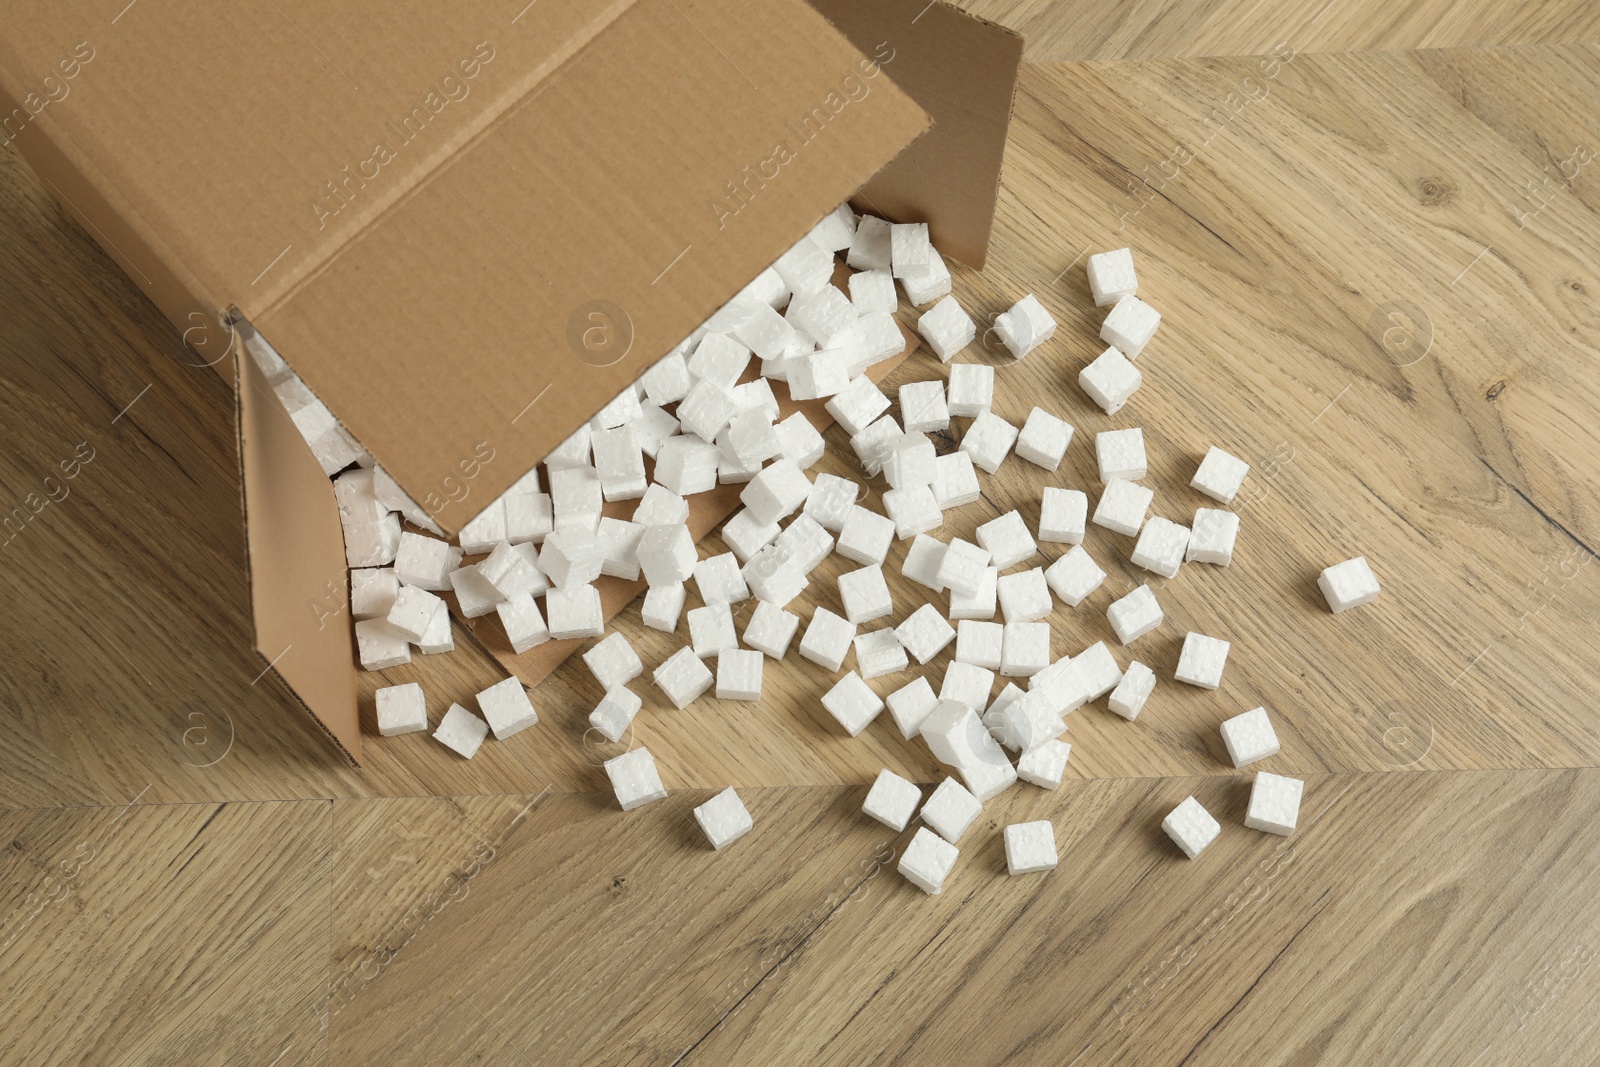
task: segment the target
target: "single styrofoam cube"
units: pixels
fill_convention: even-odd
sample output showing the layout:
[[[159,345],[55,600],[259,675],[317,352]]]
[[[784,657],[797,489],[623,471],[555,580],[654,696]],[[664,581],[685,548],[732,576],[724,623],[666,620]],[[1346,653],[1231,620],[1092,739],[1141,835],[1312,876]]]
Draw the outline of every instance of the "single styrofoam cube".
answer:
[[[850,351],[843,347],[833,347],[798,356],[788,361],[787,376],[790,398],[796,401],[812,400],[830,397],[847,388],[851,379]]]
[[[503,740],[538,722],[538,716],[521,681],[515,677],[505,679],[477,693],[477,701],[484,718],[498,740]]]
[[[559,469],[588,466],[590,462],[590,426],[586,423],[581,425],[559,445],[546,456],[544,461],[548,471],[552,472]],[[467,553],[472,554],[470,547]]]
[[[853,642],[858,671],[864,679],[873,679],[904,670],[909,664],[906,652],[893,628],[882,628],[858,635]]]
[[[862,808],[863,812],[896,832],[902,831],[914,816],[921,799],[921,787],[886,769],[882,769],[867,795]]]
[[[443,603],[439,597],[419,587],[402,585],[386,618],[391,627],[412,643],[421,639],[429,624],[437,607]]]
[[[719,652],[716,676],[716,695],[718,699],[729,700],[756,701],[761,698],[764,659],[761,651],[727,648]]]
[[[1230,503],[1237,493],[1250,468],[1248,463],[1215,446],[1211,446],[1202,460],[1190,485],[1206,495],[1224,504]]]
[[[893,610],[892,598],[881,568],[874,565],[841,574],[838,578],[838,587],[846,618],[852,623],[857,625],[890,615]]]
[[[653,475],[655,481],[674,493],[685,497],[712,489],[717,485],[720,451],[714,444],[693,434],[684,434],[664,440],[657,453]]]
[[[776,429],[783,448],[782,456],[803,471],[813,466],[824,454],[826,446],[821,434],[803,413],[798,411],[776,424]]]
[[[952,279],[947,265],[936,248],[930,246],[930,258],[926,268],[908,272],[898,278],[909,302],[915,306],[923,306],[950,294]]]
[[[1004,828],[1004,839],[1008,873],[1013,876],[1055,869],[1058,863],[1053,826],[1048,819],[1030,822],[1009,824]]]
[[[803,563],[793,552],[775,542],[760,551],[747,562],[741,572],[753,594],[759,599],[783,608],[810,584]]]
[[[907,382],[899,387],[898,395],[903,425],[906,432],[924,432],[944,430],[949,428],[950,414],[946,403],[944,382],[939,380]]]
[[[738,412],[737,406],[727,387],[712,379],[703,378],[692,387],[687,397],[678,404],[676,415],[682,428],[708,442],[714,441]],[[719,335],[708,335],[708,339]]]
[[[891,223],[891,266],[893,277],[898,278],[923,272],[930,266],[932,247],[926,222],[914,223]]]
[[[801,656],[823,667],[830,672],[838,671],[856,635],[856,628],[854,624],[821,606],[815,610],[798,647]]]
[[[919,664],[925,664],[956,639],[956,632],[932,604],[923,604],[896,628],[896,633],[901,643]]]
[[[347,567],[384,567],[394,562],[399,548],[402,532],[400,516],[390,511],[379,521],[347,524],[343,528]]]
[[[751,815],[733,787],[728,787],[704,803],[694,808],[694,817],[714,849],[719,851],[750,831],[754,825]]]
[[[947,589],[969,595],[976,593],[985,581],[985,574],[991,563],[991,555],[988,550],[959,538],[954,538],[942,551],[932,583],[924,582],[934,589]]]
[[[730,606],[724,603],[715,603],[688,610],[687,616],[694,652],[703,659],[714,656],[725,650],[737,647],[737,638]]]
[[[549,471],[555,530],[577,527],[592,531],[598,522],[603,504],[603,490],[596,469],[586,466]],[[503,501],[498,501],[492,513],[495,517],[489,522],[487,533],[479,535],[485,543],[480,547],[472,547],[465,538],[458,538],[469,555],[490,551],[495,543],[505,539]],[[485,521],[490,513],[486,512],[478,518]]]
[[[358,467],[344,472],[333,480],[336,502],[341,523],[345,525],[366,522],[376,522],[384,518],[391,509],[379,501],[375,489],[375,475],[373,470]]]
[[[890,270],[892,261],[892,251],[891,224],[885,220],[872,215],[862,215],[859,220],[847,256],[848,267],[856,271],[879,270]]]
[[[951,366],[947,390],[947,407],[952,416],[973,418],[991,409],[994,390],[994,367],[982,364],[963,363]]]
[[[399,580],[394,567],[380,568],[358,568],[350,571],[350,603],[353,617],[358,620],[383,617],[387,615],[399,591]]]
[[[675,706],[681,709],[702,695],[712,686],[714,679],[712,672],[692,647],[684,646],[664,661],[653,671],[652,678],[655,683]]]
[[[1015,452],[1021,458],[1052,471],[1058,469],[1074,433],[1074,427],[1058,417],[1034,406],[1015,442]]]
[[[600,576],[605,562],[605,546],[591,529],[579,527],[557,528],[547,536],[539,549],[538,566],[552,585],[560,588],[587,585]],[[482,574],[484,578],[494,584],[487,574]]]
[[[686,396],[693,383],[683,352],[673,352],[655,362],[644,374],[641,379],[649,399],[655,404],[663,406],[680,401]]]
[[[976,324],[952,295],[946,295],[920,316],[916,325],[916,330],[928,344],[931,351],[944,363],[948,363],[952,357],[967,347],[976,338]]]
[[[1134,482],[1119,478],[1113,478],[1105,485],[1091,520],[1097,525],[1128,536],[1137,535],[1143,523],[1146,512],[1153,498],[1153,491]]]
[[[592,584],[566,588],[554,588],[548,591],[545,598],[546,620],[551,639],[566,640],[600,636],[604,630],[604,616],[599,592]]]
[[[847,202],[840,205],[827,215],[814,227],[809,236],[813,243],[826,252],[836,252],[849,250],[856,228],[855,216]]]
[[[847,517],[860,495],[860,486],[853,480],[826,473],[819,473],[813,482],[804,506],[804,513],[824,529],[836,534],[840,532]]]
[[[810,516],[802,513],[794,518],[773,542],[776,548],[792,557],[803,572],[808,575],[813,571],[832,553],[834,541],[824,528]]]
[[[1119,640],[1125,645],[1159,627],[1164,618],[1164,614],[1153,592],[1147,584],[1142,584],[1134,590],[1113,602],[1107,609],[1107,616]]]
[[[437,654],[453,651],[454,643],[448,606],[441,602],[435,609],[432,617],[422,636],[416,643],[419,652],[423,654]]]
[[[1108,647],[1101,641],[1091,646],[1072,659],[1072,669],[1080,686],[1080,691],[1085,702],[1091,701],[1113,690],[1120,681],[1122,673]]]
[[[982,812],[982,802],[953,778],[946,777],[934,790],[923,805],[919,816],[924,823],[952,845],[960,839]]]
[[[668,794],[651,753],[645,747],[639,747],[605,761],[603,765],[622,810],[629,811],[653,801],[665,798]]]
[[[993,566],[1001,570],[1005,570],[1032,557],[1037,551],[1037,546],[1019,512],[1012,510],[976,528],[977,541],[990,552]]]
[[[731,552],[706,558],[697,562],[693,569],[693,575],[703,602],[708,605],[717,604],[735,604],[749,598],[750,594],[737,559]]]
[[[781,453],[782,445],[772,420],[764,411],[753,410],[734,415],[719,441],[719,448],[725,446],[727,451],[732,453],[732,459],[745,468],[752,466],[758,468],[763,463]]]
[[[724,525],[720,533],[721,538],[740,562],[747,562],[760,550],[773,542],[781,530],[777,522],[761,523],[746,509],[739,509]]]
[[[952,621],[973,619],[978,620],[992,619],[997,609],[997,587],[999,572],[993,565],[987,567],[976,591],[970,595],[952,591],[950,595],[948,616]]]
[[[645,527],[638,544],[636,555],[647,582],[652,587],[678,584],[687,580],[693,572],[697,557],[693,536],[685,524],[678,523],[669,525],[653,525]]]
[[[1115,303],[1123,297],[1134,295],[1137,291],[1137,280],[1131,251],[1128,247],[1091,255],[1087,262],[1087,276],[1096,307]]]
[[[931,487],[937,505],[942,511],[972,503],[979,499],[981,492],[973,459],[968,453],[960,450],[936,457],[934,480]]]
[[[1167,578],[1175,577],[1179,571],[1191,538],[1190,528],[1158,516],[1153,516],[1144,524],[1129,560],[1135,565]]]
[[[913,540],[901,565],[901,575],[936,592],[944,588],[940,573],[949,545],[925,534],[918,534]]]
[[[763,377],[759,377],[748,382],[743,382],[735,385],[731,392],[741,414],[758,413],[769,422],[776,422],[780,413],[780,407],[769,380]]]
[[[955,658],[957,662],[977,666],[993,671],[1001,667],[1004,643],[1004,624],[972,620],[963,620],[958,623]]]
[[[917,486],[931,486],[935,476],[937,455],[933,442],[921,432],[903,434],[887,443],[882,462],[882,474],[892,488],[901,489]]]
[[[1007,623],[1026,623],[1047,617],[1053,608],[1049,587],[1043,569],[1035,567],[1017,573],[999,576],[997,583],[997,591],[1002,613]]]
[[[505,518],[506,538],[512,544],[540,544],[554,528],[554,516],[552,498],[544,492],[515,492],[506,494],[503,504]]]
[[[589,715],[589,724],[610,742],[616,743],[626,734],[642,705],[642,699],[626,687],[620,687],[607,692]]]
[[[661,485],[652,483],[641,498],[630,520],[639,526],[674,525],[685,523],[689,516],[689,504],[683,497]]]
[[[993,670],[955,660],[947,666],[939,694],[940,702],[951,701],[962,704],[974,710],[987,709],[995,675]]]
[[[1327,601],[1332,612],[1337,613],[1372,602],[1380,594],[1380,586],[1364,556],[1359,556],[1324,569],[1318,579],[1318,586]]]
[[[639,393],[631,386],[618,394],[601,408],[589,421],[592,432],[591,441],[591,451],[595,451],[599,435],[603,431],[625,426],[638,420],[642,413]]]
[[[637,551],[645,527],[636,523],[609,516],[602,516],[596,531],[596,537],[601,543],[603,554],[601,574],[623,578],[630,581],[637,580],[640,574]],[[532,558],[537,559],[529,551],[534,545],[517,546]]]
[[[597,473],[601,485],[603,498],[608,501],[640,498],[647,485],[643,453],[636,434],[634,422],[613,428],[594,431],[591,444]]]
[[[1070,753],[1071,745],[1058,739],[1051,739],[1024,752],[1017,762],[1018,777],[1042,788],[1053,790],[1059,788]]]
[[[549,584],[537,562],[537,557],[508,542],[500,542],[489,555],[477,565],[479,573],[503,596],[509,599],[522,594],[539,595],[547,591]],[[448,570],[444,579],[448,585]]]
[[[1220,825],[1199,803],[1193,796],[1189,796],[1165,817],[1161,825],[1162,829],[1191,861],[1220,834]]]
[[[1139,355],[1154,335],[1160,323],[1161,317],[1159,312],[1136,296],[1128,295],[1118,299],[1102,324],[1099,335],[1102,340],[1118,349],[1131,359]]]
[[[1303,781],[1259,771],[1254,780],[1244,824],[1250,828],[1285,836],[1292,834],[1295,828],[1304,785]]]
[[[597,682],[607,691],[627,684],[643,672],[642,662],[625,635],[620,632],[613,632],[584,653],[582,658]]]
[[[1266,709],[1259,707],[1225,720],[1219,727],[1230,758],[1235,767],[1241,767],[1276,754],[1281,749]]]
[[[848,337],[853,354],[851,365],[851,374],[863,373],[868,367],[907,350],[907,340],[896,318],[888,312],[870,312],[860,317]]]
[[[1184,557],[1186,561],[1195,561],[1229,567],[1241,519],[1236,513],[1217,509],[1200,508],[1196,511]]]
[[[1115,477],[1137,482],[1147,475],[1147,460],[1142,429],[1135,427],[1118,430],[1100,432],[1096,436],[1096,447],[1099,475],[1103,484]]]
[[[1025,752],[1059,736],[1067,728],[1062,715],[1052,709],[1052,696],[1043,690],[1020,691],[1008,683],[1009,699],[997,699],[983,718],[994,739],[1003,746],[1021,752]]]
[[[1031,292],[1006,311],[996,316],[994,324],[995,331],[1011,355],[1018,360],[1025,358],[1031,351],[1053,336],[1057,325],[1055,319]]]
[[[449,577],[461,614],[466,618],[476,618],[495,610],[505,599],[481,574],[475,564],[452,570]]]
[[[758,601],[744,632],[743,638],[746,645],[775,659],[782,659],[799,625],[799,616],[767,601]]]
[[[1109,706],[1111,711],[1130,721],[1135,721],[1156,684],[1156,675],[1149,667],[1138,661],[1131,661],[1124,672],[1122,678],[1110,695]]]
[[[824,707],[852,737],[859,735],[883,709],[884,703],[855,671],[850,671],[831,687],[821,700]]]
[[[976,415],[962,439],[960,451],[970,456],[974,465],[991,474],[996,472],[1018,439],[1018,430],[1014,425],[989,411],[981,411]]]
[[[834,266],[833,255],[806,235],[775,261],[772,268],[796,297],[805,295],[827,286]]]
[[[931,895],[939,894],[959,855],[959,849],[925,827],[918,830],[902,855],[896,869],[911,883]]]
[[[466,759],[472,759],[489,732],[489,724],[460,705],[453,702],[431,736]]]
[[[850,443],[865,472],[870,476],[878,474],[893,444],[903,432],[892,415],[885,415],[870,425],[867,429],[851,437]]]
[[[751,303],[749,312],[732,331],[734,337],[764,359],[776,357],[782,354],[793,336],[793,329],[787,320],[764,301]]]
[[[666,439],[679,435],[680,424],[674,415],[668,413],[653,403],[646,401],[642,406],[643,412],[639,420],[633,426],[640,450],[653,460],[659,455],[661,445]],[[508,537],[510,537],[512,514],[508,500]]]
[[[448,574],[460,566],[463,553],[459,547],[437,539],[408,531],[403,531],[400,536],[392,574],[404,583],[437,593],[449,588]]]
[[[378,728],[381,736],[393,736],[426,730],[428,726],[424,691],[419,683],[414,682],[401,685],[379,688],[375,694]]]
[[[835,286],[825,285],[813,293],[795,299],[789,306],[786,318],[824,346],[832,346],[856,320],[857,311],[846,295]]]
[[[686,364],[690,373],[697,382],[706,382],[719,387],[725,392],[730,392],[748,365],[751,353],[747,347],[725,333],[709,332],[702,337]],[[693,396],[694,392],[692,386],[687,396]],[[681,406],[678,418],[683,419]]]
[[[911,682],[889,694],[885,702],[904,738],[909,739],[918,735],[922,723],[938,704],[938,697],[925,677],[919,676]]]
[[[904,540],[937,528],[942,525],[943,517],[930,488],[925,485],[914,485],[899,489],[892,489],[884,493],[882,499],[886,511],[895,524],[897,538]]]
[[[1028,621],[1018,622],[1008,621],[1004,627],[1004,644],[1000,671],[1004,677],[1028,677],[1044,669],[1050,663],[1049,654],[1050,628],[1049,623]],[[1047,601],[1050,594],[1044,592]]]
[[[1087,508],[1087,496],[1081,491],[1048,486],[1043,489],[1038,535],[1038,540],[1055,543],[1078,544],[1083,540],[1086,528]]]
[[[898,299],[895,289],[893,274],[888,270],[868,270],[852,274],[848,280],[849,295],[858,315],[876,311],[892,313],[898,309]]]
[[[859,506],[852,506],[846,514],[840,528],[836,547],[839,554],[856,562],[877,565],[885,560],[895,532],[894,521]]]
[[[494,606],[513,652],[520,655],[550,639],[549,631],[538,604],[531,593],[523,593],[517,596],[509,598]]]
[[[1190,631],[1186,636],[1175,673],[1175,679],[1198,687],[1215,690],[1219,687],[1230,647],[1229,642]]]
[[[1113,345],[1079,372],[1079,386],[1108,414],[1113,414],[1120,410],[1142,383],[1142,374],[1135,365]]]
[[[668,632],[675,630],[686,600],[686,588],[682,582],[650,586],[642,604],[642,622],[649,627]]]
[[[761,461],[747,461],[740,458],[729,443],[729,433],[726,429],[716,442],[718,456],[717,469],[717,484],[741,484],[749,481],[761,468]]]
[[[741,492],[740,499],[759,522],[776,522],[791,514],[804,504],[812,488],[812,482],[796,464],[783,458],[768,465]]]

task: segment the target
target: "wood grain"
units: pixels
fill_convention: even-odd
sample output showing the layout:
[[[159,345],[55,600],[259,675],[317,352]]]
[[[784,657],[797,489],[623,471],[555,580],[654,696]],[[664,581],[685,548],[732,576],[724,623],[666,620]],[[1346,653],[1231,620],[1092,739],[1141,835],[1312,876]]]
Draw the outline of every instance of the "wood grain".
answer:
[[[1159,513],[1181,521],[1206,501],[1186,485],[1203,450],[1215,442],[1250,460],[1236,563],[1157,580],[1127,563],[1129,542],[1096,529],[1087,544],[1109,573],[1105,589],[1051,619],[1056,654],[1111,637],[1105,604],[1148,578],[1168,621],[1129,649],[1163,678],[1137,724],[1092,706],[1072,715],[1069,778],[1058,793],[1020,786],[988,805],[944,894],[926,898],[892,871],[906,840],[859,815],[866,785],[884,765],[928,784],[943,771],[886,720],[848,740],[816,702],[833,677],[796,656],[767,666],[764,701],[668,707],[651,684],[631,740],[655,753],[671,796],[622,816],[599,764],[618,751],[585,730],[599,688],[575,660],[535,690],[541,724],[464,762],[423,735],[378,739],[370,695],[379,685],[421,680],[434,716],[505,675],[462,628],[456,652],[361,678],[367,766],[347,769],[250,650],[230,400],[214,372],[187,366],[177,336],[11,153],[0,154],[0,512],[48,498],[0,547],[0,708],[0,985],[9,1008],[0,1061],[33,1063],[993,1063],[1579,1063],[1595,1034],[1600,729],[1590,708],[1600,676],[1600,507],[1596,173],[1574,153],[1600,149],[1600,79],[1591,10],[1577,5],[1490,9],[1425,5],[1295,11],[1308,33],[1251,6],[1002,7],[1040,53],[1123,60],[1025,67],[987,271],[956,273],[956,293],[981,321],[1032,290],[1062,322],[1055,340],[1018,366],[976,346],[962,357],[998,367],[997,411],[1017,422],[1039,403],[1078,427],[1063,470],[1050,475],[1013,458],[940,533],[959,536],[1013,506],[1032,524],[1044,484],[1097,488],[1092,433],[1143,425]],[[1081,262],[1086,252],[1126,244],[1164,326],[1140,362],[1146,385],[1116,418],[1088,405],[1074,379],[1100,349]],[[1248,774],[1228,765],[1215,725],[1258,703],[1270,708],[1284,748],[1263,767],[1308,780],[1300,830],[1286,841],[1242,828]],[[1049,875],[1006,878],[999,827],[1033,817],[1054,822],[1062,866]],[[1375,605],[1332,617],[1312,584],[1322,566],[1361,553],[1386,589]],[[1208,694],[1170,681],[1179,641],[1192,628],[1234,641],[1223,688]],[[757,829],[723,854],[708,850],[691,808],[727,784],[739,785]],[[1179,858],[1156,827],[1191,792],[1222,820],[1223,836],[1195,862]],[[619,623],[651,668],[687,639],[642,628],[635,604]],[[798,603],[838,607],[834,558]],[[891,556],[897,617],[922,600],[898,575],[902,545]],[[922,352],[890,384],[948,373]],[[839,429],[822,469],[850,474]],[[1440,44],[1537,47],[1399,51]]]

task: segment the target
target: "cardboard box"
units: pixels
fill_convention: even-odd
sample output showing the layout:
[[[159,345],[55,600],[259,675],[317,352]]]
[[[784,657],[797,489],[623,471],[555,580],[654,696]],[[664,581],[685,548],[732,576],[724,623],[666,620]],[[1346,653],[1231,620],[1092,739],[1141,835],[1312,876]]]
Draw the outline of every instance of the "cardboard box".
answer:
[[[501,0],[325,5],[296,0],[260,7],[141,4],[108,16],[6,0],[0,50],[0,127],[70,212],[182,331],[195,353],[235,383],[256,647],[352,761],[361,752],[342,537],[330,485],[252,360],[237,358],[239,324],[255,327],[401,485],[452,533],[844,199],[897,220],[927,219],[943,250],[982,265],[1022,40],[1009,31],[925,0],[611,0],[541,0],[513,14]],[[725,493],[697,502],[697,534],[726,515]],[[597,323],[608,331],[598,347],[583,340]]]

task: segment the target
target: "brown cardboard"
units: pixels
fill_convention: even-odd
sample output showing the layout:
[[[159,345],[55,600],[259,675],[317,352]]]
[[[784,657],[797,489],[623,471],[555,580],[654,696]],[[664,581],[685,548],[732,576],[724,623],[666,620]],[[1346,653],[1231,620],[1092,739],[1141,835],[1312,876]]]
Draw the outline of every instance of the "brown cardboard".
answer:
[[[985,264],[1008,128],[1023,49],[1023,37],[1011,30],[941,2],[925,0],[810,0],[812,4],[858,47],[870,52],[886,42],[891,58],[880,57],[895,81],[933,118],[934,128],[878,172],[851,200],[858,209],[899,221],[928,221],[933,241],[942,254],[980,270]]]

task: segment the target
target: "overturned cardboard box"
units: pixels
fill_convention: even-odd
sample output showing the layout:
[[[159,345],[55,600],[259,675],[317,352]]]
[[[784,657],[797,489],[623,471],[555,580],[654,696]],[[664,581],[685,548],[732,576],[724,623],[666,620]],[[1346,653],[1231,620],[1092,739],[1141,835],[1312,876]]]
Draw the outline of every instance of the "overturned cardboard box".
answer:
[[[198,357],[234,382],[256,648],[352,762],[361,754],[343,539],[330,483],[252,359],[238,359],[240,330],[257,329],[397,482],[452,534],[842,201],[897,221],[927,221],[941,251],[975,267],[983,264],[1022,42],[1008,30],[928,0],[542,0],[522,6],[484,0],[317,5],[298,0],[260,7],[134,4],[111,16],[7,1],[0,50],[0,126],[61,202],[175,324]],[[699,536],[728,514],[738,494],[718,491],[696,500],[692,526]],[[534,681],[570,648],[517,657],[487,645],[515,673]],[[638,591],[621,582],[604,591],[608,618]]]

